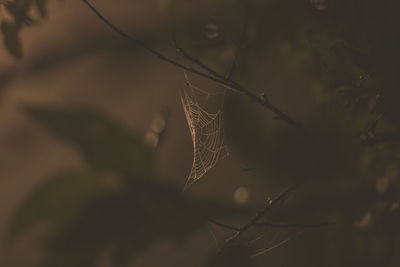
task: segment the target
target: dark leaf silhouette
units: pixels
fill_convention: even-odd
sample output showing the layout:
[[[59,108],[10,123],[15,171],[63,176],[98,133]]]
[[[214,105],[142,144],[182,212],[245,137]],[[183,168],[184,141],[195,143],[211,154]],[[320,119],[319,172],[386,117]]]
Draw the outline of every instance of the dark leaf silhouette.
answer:
[[[189,234],[205,225],[205,214],[221,214],[233,211],[227,206],[222,206],[209,201],[204,201],[197,199],[185,197],[180,191],[164,185],[140,182],[118,193],[101,197],[87,207],[81,216],[75,218],[72,224],[48,238],[46,244],[46,254],[43,266],[66,266],[83,266],[87,267],[96,266],[101,256],[107,252],[111,251],[110,255],[113,266],[128,266],[132,261],[136,253],[149,248],[161,240],[170,240],[181,244]]]
[[[47,0],[36,0],[36,5],[38,9],[40,16],[44,18],[45,17],[47,17]]]
[[[39,22],[37,20],[32,14],[32,7],[36,8],[37,10],[36,14],[41,18],[47,17],[47,0],[16,0],[14,1],[3,1],[0,4],[5,6],[9,14],[11,14],[13,18],[12,21],[6,20],[2,21],[1,25],[2,33],[3,33],[5,46],[9,53],[16,58],[21,58],[23,54],[21,42],[19,35],[21,30],[25,27],[35,25]]]
[[[104,114],[93,110],[76,108],[70,110],[58,108],[44,107],[31,107],[26,109],[33,119],[46,128],[53,135],[63,141],[69,142],[77,147],[85,157],[88,163],[94,168],[100,170],[111,170],[124,175],[132,175],[136,174],[142,177],[147,175],[152,172],[154,163],[154,150],[148,146],[143,141],[143,136],[130,131],[114,121]]]
[[[86,173],[75,173],[71,172],[57,175],[53,177],[46,182],[40,185],[23,203],[19,208],[11,221],[8,234],[8,240],[12,241],[21,235],[32,226],[40,222],[50,222],[59,229],[78,216],[82,211],[86,205],[98,197],[106,193],[111,192],[111,188],[101,179],[94,174]]]
[[[42,222],[50,223],[53,230],[47,236],[45,244],[46,254],[44,261],[44,266],[96,266],[102,254],[111,248],[112,261],[118,266],[125,266],[129,264],[136,253],[148,248],[160,240],[171,240],[180,243],[184,241],[187,235],[195,230],[204,226],[206,216],[214,216],[233,212],[232,207],[198,199],[185,197],[181,191],[164,185],[139,182],[131,186],[118,191],[99,175],[80,173],[65,173],[51,178],[48,182],[44,183],[26,199],[17,211],[10,224],[8,240],[12,241],[19,237],[33,226]],[[180,226],[176,227],[178,222]]]
[[[17,58],[21,58],[22,56],[22,48],[20,40],[18,35],[20,28],[20,26],[15,23],[12,23],[7,21],[3,21],[1,24],[1,29],[4,36],[4,42],[7,49],[13,56]]]

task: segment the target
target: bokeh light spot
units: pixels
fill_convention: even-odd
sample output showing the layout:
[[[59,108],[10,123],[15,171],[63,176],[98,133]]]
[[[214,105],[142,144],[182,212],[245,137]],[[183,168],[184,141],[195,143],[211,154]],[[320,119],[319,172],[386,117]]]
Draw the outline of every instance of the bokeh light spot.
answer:
[[[235,190],[233,198],[235,203],[241,205],[245,204],[249,201],[250,197],[250,194],[247,188],[242,186],[240,187],[239,187]]]

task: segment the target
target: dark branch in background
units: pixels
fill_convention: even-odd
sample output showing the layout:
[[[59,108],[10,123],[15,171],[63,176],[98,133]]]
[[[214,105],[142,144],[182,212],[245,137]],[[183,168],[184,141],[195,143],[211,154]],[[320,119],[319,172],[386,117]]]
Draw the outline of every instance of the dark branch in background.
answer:
[[[156,56],[161,60],[173,65],[177,67],[205,78],[225,85],[231,87],[231,85],[225,81],[206,74],[197,70],[184,65],[171,59],[150,47],[145,43],[140,40],[133,37],[121,30],[102,15],[91,3],[86,0],[82,0],[97,16],[99,18],[108,26],[114,31],[126,39],[134,43],[150,53]]]
[[[219,222],[212,219],[208,219],[210,222],[220,227],[229,229],[235,231],[239,231],[240,229],[240,228],[232,226],[222,223]]]
[[[239,42],[234,59],[232,63],[231,68],[227,76],[227,79],[231,79],[232,76],[236,67],[237,67],[237,63],[239,56],[240,53],[244,45],[246,38],[248,23],[249,12],[250,8],[251,0],[244,0],[246,1],[245,6],[246,4],[245,10],[244,19],[243,23],[241,36]]]
[[[220,253],[222,253],[224,249],[230,245],[234,242],[243,234],[250,228],[254,226],[274,207],[285,199],[290,192],[297,188],[297,184],[296,186],[291,187],[279,194],[278,196],[273,199],[268,198],[263,208],[263,209],[256,213],[257,214],[246,223],[246,224],[239,228],[230,226],[227,227],[225,224],[218,223],[217,225],[230,229],[235,231],[235,233],[230,237],[226,239],[220,250]]]
[[[129,35],[117,27],[106,18],[87,0],[82,0],[82,2],[88,6],[96,15],[103,22],[115,32],[121,36],[146,50],[150,53],[156,56],[161,60],[182,69],[205,78],[216,82],[241,93],[246,95],[251,100],[263,106],[271,111],[275,114],[277,119],[284,121],[296,129],[302,132],[305,132],[303,126],[284,113],[268,101],[266,101],[266,97],[262,98],[247,89],[231,79],[230,77],[226,78],[212,69],[186,53],[182,53],[182,48],[181,52],[186,59],[206,70],[209,74],[200,71],[182,64],[164,55],[150,47],[145,43],[140,40]]]
[[[194,63],[208,72],[212,75],[218,78],[232,82],[233,84],[237,84],[231,79],[231,77],[236,66],[239,55],[240,52],[244,44],[246,37],[247,28],[249,11],[250,7],[250,0],[244,0],[246,1],[246,5],[244,19],[243,23],[241,36],[239,42],[238,47],[237,47],[234,59],[231,65],[231,68],[226,78],[222,75],[213,70],[205,64],[204,63],[188,54],[185,50],[179,46],[175,40],[172,41],[173,46],[177,49],[178,53],[188,60]]]
[[[227,80],[224,76],[218,73],[203,63],[199,60],[189,55],[183,48],[178,45],[176,41],[172,41],[173,46],[175,47],[179,54],[181,54],[183,57],[202,68],[206,71],[210,73],[212,75],[222,80]],[[233,84],[233,81],[232,82]]]
[[[285,244],[291,240],[293,238],[291,237],[288,238],[271,247],[263,248],[258,250],[253,254],[249,257],[253,258],[259,256],[268,252]]]
[[[302,228],[300,229],[309,228],[318,228],[335,225],[337,223],[331,222],[327,222],[311,224],[302,224],[298,223],[294,224],[276,223],[263,222],[259,222],[272,208],[281,203],[282,203],[290,192],[294,190],[298,186],[294,186],[279,194],[278,196],[273,199],[267,199],[266,203],[261,211],[260,211],[244,225],[241,227],[236,227],[221,223],[213,220],[208,220],[218,226],[231,230],[235,232],[232,236],[226,239],[223,245],[220,249],[220,253],[222,253],[224,249],[230,245],[234,242],[251,227],[263,227],[286,228]],[[289,239],[285,241],[286,243]],[[263,249],[264,253],[266,251]]]
[[[323,227],[336,225],[336,223],[334,222],[326,222],[311,224],[304,224],[298,223],[292,224],[278,223],[262,222],[258,222],[260,223],[255,223],[254,226],[261,226],[279,228],[319,228]]]

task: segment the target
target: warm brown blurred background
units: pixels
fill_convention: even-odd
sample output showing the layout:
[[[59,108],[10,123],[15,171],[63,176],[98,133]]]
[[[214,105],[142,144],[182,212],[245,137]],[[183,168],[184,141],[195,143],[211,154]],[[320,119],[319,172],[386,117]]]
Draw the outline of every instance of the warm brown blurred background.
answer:
[[[223,110],[229,155],[187,191],[182,192],[193,161],[192,142],[178,91],[186,86],[183,71],[160,60],[112,32],[80,1],[11,0],[2,2],[0,15],[3,45],[0,50],[0,259],[0,267],[138,266],[400,266],[399,221],[399,162],[400,98],[397,77],[400,62],[398,4],[394,1],[328,0],[292,1],[264,0],[221,0],[215,1],[177,0],[91,1],[103,14],[122,29],[180,62],[186,62],[170,44],[173,38],[192,55],[224,74],[229,72],[240,42],[244,19],[248,10],[246,38],[241,47],[233,77],[256,94],[266,92],[270,101],[305,127],[310,135],[303,135],[242,95],[226,91],[223,108],[218,100],[210,108]],[[298,182],[305,182],[264,220],[273,222],[309,224],[323,222],[336,222],[335,226],[317,228],[291,227],[255,227],[219,256],[215,240],[221,244],[232,232],[208,222],[207,218],[238,226],[242,225],[264,206],[265,199]],[[211,93],[224,89],[217,84],[189,74],[192,83]],[[275,248],[255,258],[250,257],[261,248]]]

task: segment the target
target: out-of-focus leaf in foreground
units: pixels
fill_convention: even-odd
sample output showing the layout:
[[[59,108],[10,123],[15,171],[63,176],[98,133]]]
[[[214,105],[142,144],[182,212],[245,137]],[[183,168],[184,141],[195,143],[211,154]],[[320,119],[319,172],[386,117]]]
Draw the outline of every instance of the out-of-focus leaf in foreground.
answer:
[[[23,28],[37,24],[39,18],[43,18],[47,17],[47,0],[13,0],[8,1],[0,1],[0,6],[4,5],[7,11],[8,15],[12,16],[12,19],[4,19],[4,14],[0,13],[0,20],[3,20],[1,24],[1,30],[3,34],[5,46],[9,53],[16,58],[21,58],[23,55],[22,47],[20,37],[20,33]],[[38,12],[31,12],[34,8]]]
[[[103,255],[109,255],[112,266],[128,266],[132,261],[137,253],[147,249],[159,241],[170,240],[180,244],[192,233],[205,225],[206,217],[233,213],[235,209],[229,205],[219,204],[215,202],[186,196],[179,190],[165,185],[139,181],[133,186],[116,190],[101,178],[83,174],[65,174],[53,178],[38,188],[19,208],[10,225],[10,239],[14,240],[36,223],[46,221],[52,223],[54,227],[44,240],[45,255],[41,266],[76,267],[86,267],[97,266]]]
[[[48,267],[53,266],[64,267],[77,266],[88,267],[97,266],[103,255],[108,255],[111,266],[130,266],[136,254],[145,250],[163,240],[170,240],[179,244],[185,240],[189,234],[205,225],[205,214],[212,216],[223,213],[230,212],[229,208],[207,201],[188,197],[182,194],[181,190],[158,184],[137,182],[138,183],[118,194],[106,196],[99,199],[85,210],[84,216],[80,216],[69,228],[59,232],[47,241],[43,266]]]
[[[62,141],[68,142],[76,146],[82,153],[90,165],[97,170],[112,170],[123,176],[132,176],[144,178],[153,172],[154,160],[154,150],[143,142],[143,135],[136,134],[111,119],[101,112],[88,109],[72,109],[70,110],[52,107],[32,107],[25,109],[33,119],[43,126],[53,135]]]
[[[1,30],[3,34],[4,38],[4,43],[6,48],[13,56],[17,58],[21,58],[22,56],[22,48],[20,40],[18,35],[20,28],[20,26],[15,23],[12,23],[7,21],[3,21],[1,24]]]
[[[40,16],[43,18],[47,17],[47,0],[35,0],[36,6],[38,10]]]
[[[65,109],[45,107],[30,107],[25,110],[32,118],[57,138],[75,145],[83,154],[97,176],[74,175],[57,177],[44,184],[28,198],[18,210],[10,226],[12,239],[16,238],[35,223],[46,220],[55,223],[56,228],[47,237],[44,244],[45,252],[42,265],[64,267],[76,266],[95,267],[107,254],[112,266],[129,266],[137,252],[145,250],[163,239],[181,243],[191,233],[205,225],[206,217],[218,215],[231,214],[236,210],[232,206],[211,201],[192,197],[182,194],[181,189],[159,183],[153,167],[156,148],[147,145],[142,135],[133,133],[99,112],[86,109]],[[102,173],[110,170],[115,174],[118,188],[104,181]],[[162,132],[166,125],[159,127],[157,123],[151,130],[157,133]]]
[[[111,192],[112,188],[100,177],[87,173],[74,173],[64,173],[53,177],[46,182],[42,184],[24,201],[15,214],[10,224],[8,235],[8,241],[13,241],[31,227],[40,222],[49,222],[56,226],[56,230],[66,226],[70,222],[80,215],[82,211],[89,203],[100,196]]]

